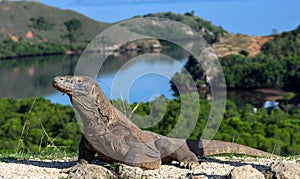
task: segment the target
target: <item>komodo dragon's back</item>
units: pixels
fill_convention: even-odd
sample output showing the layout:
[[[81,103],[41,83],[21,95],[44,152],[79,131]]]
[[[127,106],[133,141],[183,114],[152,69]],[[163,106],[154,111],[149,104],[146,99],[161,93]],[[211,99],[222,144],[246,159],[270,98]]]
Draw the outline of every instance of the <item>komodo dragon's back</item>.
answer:
[[[60,76],[53,79],[53,87],[59,91],[68,95],[74,107],[83,121],[83,133],[79,148],[79,155],[78,157],[79,163],[91,163],[97,153],[100,159],[110,163],[119,162],[148,169],[154,169],[159,168],[161,164],[168,163],[174,160],[179,162],[188,167],[199,164],[198,157],[216,154],[236,153],[257,156],[274,156],[274,155],[255,149],[245,146],[233,143],[213,140],[201,140],[199,141],[171,138],[166,137],[149,131],[142,131],[124,115],[113,106],[107,98],[95,80],[89,77],[81,76]]]

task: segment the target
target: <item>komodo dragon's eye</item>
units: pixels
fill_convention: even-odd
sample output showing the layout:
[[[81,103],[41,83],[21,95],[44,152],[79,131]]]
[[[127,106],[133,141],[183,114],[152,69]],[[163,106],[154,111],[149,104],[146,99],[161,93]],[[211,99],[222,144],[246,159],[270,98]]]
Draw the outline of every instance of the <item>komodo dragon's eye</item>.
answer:
[[[79,79],[79,80],[76,81],[79,83],[81,83],[83,81]]]

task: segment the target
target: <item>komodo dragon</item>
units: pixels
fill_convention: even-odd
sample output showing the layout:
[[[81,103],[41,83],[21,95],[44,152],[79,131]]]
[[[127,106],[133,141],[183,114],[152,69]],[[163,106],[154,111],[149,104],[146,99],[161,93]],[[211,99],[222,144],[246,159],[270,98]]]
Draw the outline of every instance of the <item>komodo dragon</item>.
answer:
[[[163,164],[169,163],[173,161],[177,161],[182,165],[189,168],[199,164],[198,156],[206,156],[216,154],[224,154],[233,153],[250,155],[255,156],[266,156],[271,157],[275,155],[245,146],[233,143],[214,140],[202,140],[198,141],[182,139],[170,138],[148,131],[144,131],[139,128],[111,104],[95,80],[91,78],[83,76],[59,76],[54,78],[53,83],[53,87],[64,94],[68,95],[75,109],[82,120],[83,126],[83,134],[80,142],[79,149],[78,163],[91,163],[97,153],[101,161],[112,163],[118,162],[134,166],[138,166],[144,169],[157,169]]]

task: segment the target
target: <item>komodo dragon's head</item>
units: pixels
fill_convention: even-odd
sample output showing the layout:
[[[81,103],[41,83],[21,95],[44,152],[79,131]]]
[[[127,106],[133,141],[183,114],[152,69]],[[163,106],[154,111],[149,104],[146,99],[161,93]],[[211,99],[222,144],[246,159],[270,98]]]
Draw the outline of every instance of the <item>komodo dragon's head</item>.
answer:
[[[53,87],[59,91],[70,96],[71,97],[75,95],[92,95],[94,92],[96,86],[98,86],[97,82],[93,79],[89,77],[83,76],[58,76],[53,79]]]

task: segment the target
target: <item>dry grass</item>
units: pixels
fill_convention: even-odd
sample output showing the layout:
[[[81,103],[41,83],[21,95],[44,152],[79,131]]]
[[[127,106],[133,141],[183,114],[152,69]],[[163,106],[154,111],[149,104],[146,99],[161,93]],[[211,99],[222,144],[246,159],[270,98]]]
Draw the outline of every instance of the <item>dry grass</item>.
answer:
[[[260,52],[261,47],[267,42],[273,38],[272,36],[251,36],[240,34],[226,34],[218,42],[213,45],[214,50],[215,48],[216,54],[220,57],[221,57],[234,54],[238,54],[241,52],[240,51],[244,50],[248,52],[250,57],[257,56]]]

